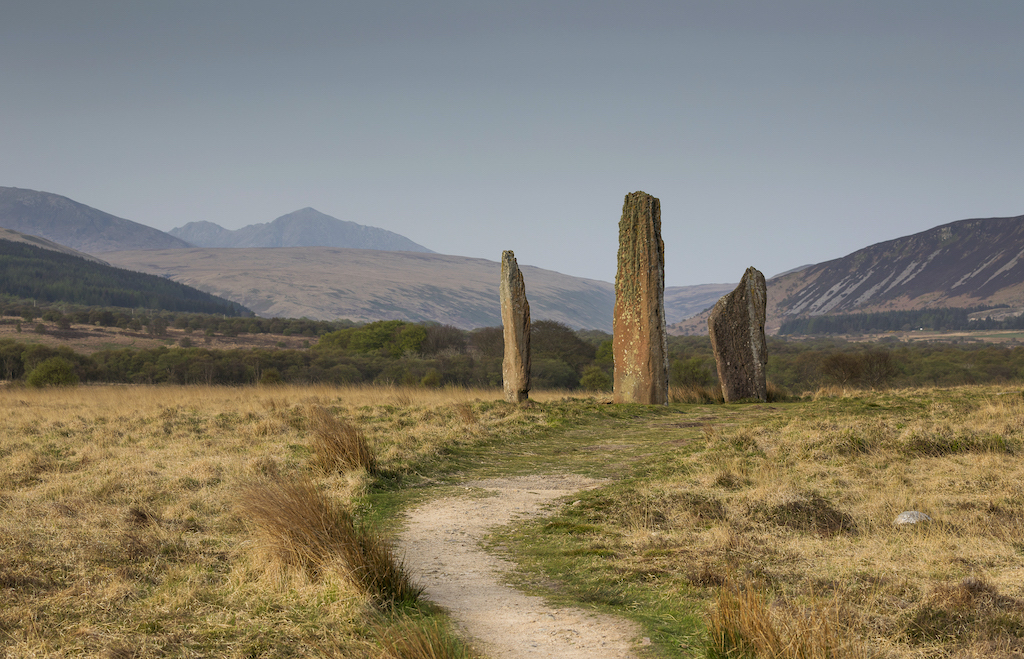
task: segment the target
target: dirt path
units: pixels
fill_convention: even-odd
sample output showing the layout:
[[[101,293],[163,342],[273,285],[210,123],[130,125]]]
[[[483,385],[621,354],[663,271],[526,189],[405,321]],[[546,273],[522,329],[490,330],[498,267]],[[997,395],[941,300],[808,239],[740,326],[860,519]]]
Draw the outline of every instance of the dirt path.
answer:
[[[558,609],[547,606],[541,598],[523,594],[502,583],[502,573],[513,568],[513,564],[482,551],[479,544],[489,529],[526,517],[541,515],[547,503],[581,490],[596,486],[598,482],[575,476],[539,476],[469,482],[465,485],[497,491],[497,496],[484,498],[455,498],[438,500],[408,512],[408,525],[399,542],[406,566],[419,584],[425,586],[425,597],[447,609],[473,640],[477,648],[493,659],[631,659],[637,657],[636,648],[650,641],[638,639],[640,629],[630,621],[577,609]]]

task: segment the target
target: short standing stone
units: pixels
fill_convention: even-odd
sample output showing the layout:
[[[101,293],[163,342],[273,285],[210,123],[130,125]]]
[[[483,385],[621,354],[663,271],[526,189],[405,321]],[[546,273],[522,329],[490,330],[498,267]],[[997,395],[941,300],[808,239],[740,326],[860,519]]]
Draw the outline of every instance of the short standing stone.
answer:
[[[928,515],[917,511],[905,511],[896,517],[894,524],[897,527],[916,524],[918,523],[930,521],[931,519]]]
[[[750,266],[746,271],[740,283],[734,291],[721,298],[712,310],[708,319],[709,333],[725,402],[747,399],[767,400],[766,366],[767,360],[767,347],[764,330],[766,315],[767,292],[765,279],[761,272]]]
[[[503,383],[505,397],[508,402],[522,402],[527,400],[530,387],[531,357],[530,352],[530,312],[525,290],[524,280],[512,251],[504,251],[502,255],[501,276],[499,291],[504,340]]]
[[[619,225],[619,246],[615,291],[616,295],[613,322],[614,388],[613,401],[619,403],[668,404],[668,370],[664,305],[664,245],[661,235],[660,200],[640,191],[626,195]]]

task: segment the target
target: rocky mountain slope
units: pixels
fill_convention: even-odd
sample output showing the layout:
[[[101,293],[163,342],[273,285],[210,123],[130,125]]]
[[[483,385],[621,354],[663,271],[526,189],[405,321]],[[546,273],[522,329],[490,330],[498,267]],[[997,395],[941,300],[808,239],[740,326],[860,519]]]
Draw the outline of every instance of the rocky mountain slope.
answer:
[[[841,258],[807,267],[769,279],[766,331],[776,332],[786,316],[795,316],[950,307],[968,307],[1002,304],[1024,307],[1024,216],[1004,218],[972,219],[945,224],[926,231],[866,247]],[[706,333],[706,322],[701,328],[701,318],[696,317],[673,326],[672,331],[679,333]]]
[[[117,250],[152,249],[168,249],[189,247],[188,243],[156,229],[112,215],[56,194],[12,187],[0,187],[0,227],[49,240],[72,249],[94,255]]]
[[[307,207],[280,217],[269,223],[255,224],[235,230],[229,230],[210,222],[192,222],[170,231],[171,235],[198,247],[217,248],[271,248],[313,246],[367,249],[386,251],[433,252],[428,249],[396,233],[382,229],[341,220]]]

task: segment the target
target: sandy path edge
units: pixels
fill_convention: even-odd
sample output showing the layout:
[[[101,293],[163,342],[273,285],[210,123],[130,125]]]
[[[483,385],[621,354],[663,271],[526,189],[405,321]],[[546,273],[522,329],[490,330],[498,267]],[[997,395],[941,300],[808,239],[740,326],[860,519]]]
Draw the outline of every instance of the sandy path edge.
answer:
[[[547,503],[579,491],[598,486],[601,482],[574,475],[558,476],[534,476],[466,482],[465,486],[497,491],[497,496],[483,498],[459,497],[436,500],[407,512],[407,526],[399,538],[398,551],[415,582],[425,587],[424,597],[445,608],[473,641],[475,647],[493,659],[635,659],[637,647],[650,641],[639,639],[640,627],[628,620],[573,608],[551,608],[539,597],[526,595],[504,584],[501,575],[515,567],[512,563],[484,552],[479,544],[489,530],[518,519],[543,515]]]

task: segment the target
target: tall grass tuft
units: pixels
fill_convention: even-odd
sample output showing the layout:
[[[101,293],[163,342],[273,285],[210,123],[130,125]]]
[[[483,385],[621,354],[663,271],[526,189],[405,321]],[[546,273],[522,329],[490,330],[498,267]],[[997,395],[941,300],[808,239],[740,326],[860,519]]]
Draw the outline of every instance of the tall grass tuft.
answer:
[[[689,385],[673,386],[669,388],[669,400],[674,403],[697,404],[719,404],[724,403],[724,396],[719,386],[715,385],[709,385],[687,384]]]
[[[766,608],[754,589],[749,585],[738,591],[734,585],[727,585],[720,590],[715,609],[708,626],[709,637],[706,656],[710,659],[721,659],[771,657],[780,656],[783,643],[772,622]]]
[[[456,636],[437,619],[403,616],[394,621],[378,625],[374,631],[379,643],[386,652],[389,659],[473,659],[477,657],[463,640]]]
[[[708,625],[709,638],[706,647],[706,658],[711,659],[830,659],[837,657],[854,657],[869,656],[845,639],[835,619],[835,611],[817,611],[812,615],[803,615],[798,612],[787,612],[786,622],[780,622],[772,613],[750,583],[740,588],[732,583],[722,587],[717,598],[716,607]]]
[[[324,407],[317,405],[309,407],[309,423],[313,436],[311,447],[313,451],[312,464],[326,473],[340,472],[354,469],[365,468],[368,473],[373,474],[377,469],[376,459],[369,446],[362,432],[352,424],[338,420]]]
[[[372,528],[356,525],[351,514],[306,478],[288,481],[277,480],[248,485],[243,491],[240,501],[240,509],[248,521],[265,536],[270,546],[286,564],[301,567],[311,578],[319,578],[327,570],[338,566],[351,583],[382,608],[416,600],[422,589],[413,585],[407,572],[394,555],[390,544]]]

